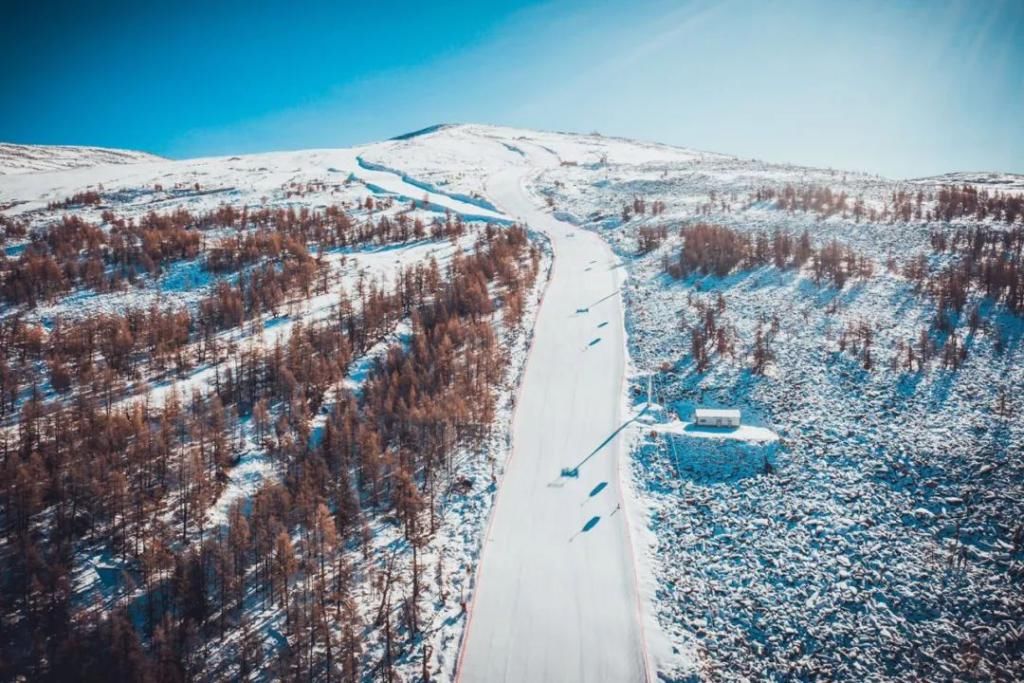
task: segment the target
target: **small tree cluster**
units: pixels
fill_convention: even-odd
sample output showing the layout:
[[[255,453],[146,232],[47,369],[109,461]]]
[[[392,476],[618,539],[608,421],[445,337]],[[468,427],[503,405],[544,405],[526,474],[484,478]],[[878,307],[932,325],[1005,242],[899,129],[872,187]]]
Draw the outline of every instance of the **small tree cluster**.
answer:
[[[50,202],[47,206],[48,210],[53,210],[64,209],[87,206],[96,206],[102,203],[102,195],[98,192],[94,190],[87,190],[75,194],[61,201]]]
[[[861,362],[863,369],[870,371],[874,369],[875,362],[872,353],[872,346],[874,339],[874,329],[868,320],[859,320],[855,322],[849,322],[840,333],[838,341],[838,348],[841,353],[845,352],[855,357]]]
[[[826,217],[836,214],[840,214],[845,217],[850,206],[847,194],[843,191],[834,191],[831,187],[814,184],[795,186],[791,184],[786,184],[781,189],[768,186],[758,187],[750,197],[751,202],[759,202],[773,201],[777,208],[791,212],[799,211],[804,212],[811,212]]]
[[[717,353],[719,357],[734,356],[736,334],[735,329],[727,325],[723,325],[720,321],[726,310],[726,299],[720,293],[713,306],[703,301],[693,301],[691,296],[691,303],[696,310],[697,323],[687,324],[684,319],[681,325],[689,330],[691,341],[691,355],[697,371],[703,373],[710,367],[712,353]]]
[[[682,248],[675,260],[665,257],[664,268],[672,277],[681,278],[694,273],[702,273],[724,277],[738,268],[754,268],[770,265],[780,268],[799,268],[812,259],[816,281],[829,278],[835,286],[841,287],[849,276],[869,276],[871,272],[870,262],[834,240],[817,251],[812,247],[809,235],[806,231],[796,238],[784,232],[746,234],[722,225],[700,222],[681,228],[680,233],[683,239]]]
[[[928,220],[939,220],[948,222],[958,218],[964,218],[979,221],[989,220],[1011,224],[1017,222],[1024,214],[1024,194],[998,191],[992,192],[986,189],[968,185],[943,187],[935,194],[935,207],[928,215]]]
[[[667,237],[667,226],[662,225],[658,226],[644,226],[640,227],[637,233],[638,247],[640,254],[648,253],[656,249]]]

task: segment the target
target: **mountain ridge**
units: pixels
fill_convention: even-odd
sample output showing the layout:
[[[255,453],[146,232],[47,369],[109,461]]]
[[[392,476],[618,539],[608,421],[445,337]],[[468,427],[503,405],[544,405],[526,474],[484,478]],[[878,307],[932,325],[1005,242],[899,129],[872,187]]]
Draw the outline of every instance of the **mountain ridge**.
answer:
[[[108,164],[118,165],[151,161],[164,161],[166,158],[141,151],[91,146],[67,145],[41,145],[0,142],[0,175],[41,172],[89,167]]]
[[[42,145],[0,142],[0,175],[57,171],[111,164],[123,165],[133,163],[167,161],[186,161],[230,157],[257,157],[267,154],[311,152],[324,150],[353,149],[406,142],[446,131],[490,131],[496,135],[513,132],[519,135],[553,135],[574,138],[597,138],[643,146],[653,146],[768,164],[775,166],[831,171],[878,177],[891,182],[903,182],[926,185],[964,184],[1016,191],[1024,190],[1024,174],[991,170],[951,171],[932,175],[896,178],[851,169],[823,167],[793,162],[756,158],[699,149],[693,147],[616,135],[605,135],[599,132],[582,133],[569,131],[536,129],[468,122],[443,122],[361,144],[342,146],[318,146],[240,154],[204,155],[174,159],[139,150],[81,145]]]

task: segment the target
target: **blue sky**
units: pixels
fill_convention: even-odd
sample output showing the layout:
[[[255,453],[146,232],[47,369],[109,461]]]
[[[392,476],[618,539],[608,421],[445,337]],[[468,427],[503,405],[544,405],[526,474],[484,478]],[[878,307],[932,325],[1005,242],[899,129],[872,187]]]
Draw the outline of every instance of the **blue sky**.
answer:
[[[898,178],[958,170],[1024,171],[1024,1],[863,0],[850,3],[770,0],[591,2],[342,3],[142,3],[18,2],[4,1],[0,31],[5,63],[0,68],[0,140],[33,143],[100,145],[141,149],[174,157],[349,145],[384,138],[439,122],[477,122],[622,135],[771,160],[871,171]]]

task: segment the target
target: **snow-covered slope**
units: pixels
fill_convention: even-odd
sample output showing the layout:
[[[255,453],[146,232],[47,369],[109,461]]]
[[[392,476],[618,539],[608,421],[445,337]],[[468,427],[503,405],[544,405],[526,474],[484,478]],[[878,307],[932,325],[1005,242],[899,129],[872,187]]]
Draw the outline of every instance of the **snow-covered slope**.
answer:
[[[323,221],[328,210],[341,210],[349,219],[349,240],[354,231],[420,225],[422,234],[356,243],[328,244],[312,239],[304,243],[323,273],[314,293],[287,296],[277,308],[260,312],[254,319],[216,334],[214,345],[227,351],[223,357],[196,359],[191,347],[184,353],[191,359],[174,372],[156,371],[148,362],[118,387],[116,399],[127,409],[139,400],[156,410],[170,402],[211,391],[223,376],[223,365],[244,348],[251,353],[289,342],[301,330],[323,325],[345,304],[362,308],[360,293],[391,292],[403,271],[435,261],[443,277],[455,263],[487,245],[488,225],[499,230],[511,222],[504,214],[486,206],[420,187],[413,178],[362,162],[359,149],[342,149],[177,161],[157,159],[123,166],[106,165],[0,176],[0,242],[4,251],[2,280],[39,237],[68,217],[78,218],[108,234],[156,216],[167,217],[183,210],[198,218],[227,205],[237,210],[282,212],[284,219]],[[442,679],[451,678],[463,627],[458,603],[450,594],[468,593],[464,568],[475,566],[481,529],[493,495],[485,486],[494,462],[504,462],[510,411],[508,401],[524,356],[525,335],[517,325],[503,324],[500,311],[492,316],[509,369],[495,392],[495,421],[480,448],[451,454],[446,489],[435,497],[438,508],[429,513],[439,526],[428,544],[417,546],[419,564],[438,568],[437,581],[421,588],[423,628],[428,631],[432,670]],[[195,317],[221,286],[238,284],[247,271],[219,273],[208,266],[208,249],[196,255],[171,259],[154,269],[138,272],[120,286],[78,287],[29,305],[5,302],[0,312],[5,322],[18,317],[46,336],[57,323],[122,315],[128,312],[187,309]],[[383,630],[373,619],[377,597],[372,579],[386,559],[404,578],[413,556],[404,535],[386,516],[369,511],[366,518],[364,553],[353,552],[356,575],[347,598],[357,611],[364,671],[375,669],[384,655]],[[222,473],[221,484],[207,502],[203,521],[216,529],[226,525],[235,504],[248,510],[257,491],[281,482],[285,473],[247,420],[237,443],[238,460]],[[117,577],[136,571],[134,561],[112,556],[103,546],[76,547],[70,575],[74,605],[107,605],[133,596]],[[413,322],[400,316],[390,322],[389,333],[355,359],[340,386],[327,391],[321,410],[302,426],[313,447],[343,389],[358,394],[388,353],[408,342]],[[255,604],[246,607],[245,618],[259,623],[256,639],[265,655],[264,676],[282,653],[280,633],[288,619],[283,609]],[[237,665],[237,631],[230,632],[226,641],[199,643],[212,671],[231,672]],[[251,223],[236,221],[233,226],[191,227],[211,247],[226,239],[253,235]],[[33,363],[20,377],[38,373],[41,399],[57,404],[64,398],[50,385],[45,363]],[[541,278],[525,295],[524,324],[533,319]],[[420,662],[407,659],[393,665],[405,676],[420,669]],[[545,271],[549,262],[542,239],[537,238],[538,268]],[[26,401],[33,392],[25,381],[18,388],[19,401]],[[481,482],[464,490],[451,482]],[[12,360],[14,351],[4,343],[4,357]],[[455,236],[436,236],[451,227]],[[395,621],[404,607],[395,602]],[[110,245],[95,250],[105,257]],[[160,249],[160,237],[150,246]],[[174,510],[163,511],[169,521]]]
[[[970,185],[995,191],[1024,191],[1024,174],[988,172],[952,172],[936,176],[914,179],[911,182],[927,185]]]
[[[624,395],[625,347],[620,298],[621,272],[612,253],[599,237],[552,218],[522,186],[533,169],[558,164],[555,156],[535,144],[522,142],[524,164],[487,178],[487,197],[550,238],[557,262],[534,329],[530,353],[518,398],[513,429],[513,452],[500,483],[499,496],[483,546],[483,556],[470,614],[459,678],[464,681],[652,681],[639,600],[634,552],[619,474]]]
[[[223,205],[316,212],[340,204],[358,221],[462,219],[475,227],[459,239],[322,250],[334,270],[328,292],[265,315],[258,333],[248,328],[223,335],[224,347],[281,342],[297,326],[331,318],[335,294],[394,279],[401,266],[436,258],[442,271],[477,244],[484,226],[523,221],[553,252],[555,265],[542,302],[533,290],[526,321],[536,321],[530,344],[510,334],[511,368],[524,370],[514,405],[503,403],[485,453],[465,453],[455,468],[472,493],[444,494],[439,535],[420,550],[419,563],[439,569],[425,590],[429,621],[424,633],[399,644],[394,666],[406,678],[420,675],[421,661],[435,680],[578,680],[1014,678],[1022,676],[1019,583],[1024,560],[1024,429],[1022,319],[975,284],[968,286],[963,310],[935,328],[939,274],[957,258],[936,246],[979,227],[1010,237],[1022,222],[983,211],[940,212],[940,196],[952,184],[1016,193],[1024,184],[1012,174],[957,174],[906,181],[747,159],[619,138],[473,125],[442,125],[362,147],[172,161],[141,157],[132,163],[0,176],[0,206],[6,219],[40,230],[69,213],[103,226],[107,209],[139,221],[150,212],[212,211]],[[815,271],[817,256],[801,263],[739,262],[722,274],[669,274],[685,247],[681,228],[709,223],[769,252],[773,239],[804,234],[815,253],[833,243],[848,250],[848,280],[832,282]],[[54,318],[176,303],[193,307],[218,284],[199,259],[179,261],[118,290],[78,289],[18,314],[46,329]],[[409,573],[410,548],[387,520],[373,521],[374,545],[353,599],[365,616],[364,672],[377,677],[384,650],[380,573],[386,561]],[[281,474],[249,436],[251,448],[209,515],[220,524],[229,506]],[[698,405],[741,407],[745,426],[733,432],[701,430],[688,421]],[[390,343],[401,343],[409,328],[398,324],[386,342],[359,360],[344,385],[356,390]],[[269,651],[278,651],[282,613],[256,611]],[[209,362],[180,383],[183,389],[223,381]],[[11,231],[2,245],[11,260],[28,248],[32,236]],[[149,392],[157,404],[174,386],[163,377]],[[914,281],[909,273],[921,267],[937,275],[931,284]],[[68,201],[86,190],[97,195],[91,204]],[[710,352],[706,364],[697,362],[696,347]],[[694,342],[695,329],[709,335],[703,346]],[[494,474],[493,489],[473,485]]]
[[[113,164],[117,165],[159,160],[157,156],[143,152],[96,147],[72,146],[26,145],[0,142],[0,175],[35,172]]]
[[[963,261],[941,245],[988,233],[994,246],[977,251],[981,256],[1010,260],[1022,228],[1019,209],[993,210],[973,206],[984,193],[951,200],[949,185],[976,184],[977,177],[957,176],[914,182],[718,156],[688,163],[659,162],[561,166],[536,181],[555,213],[608,239],[630,272],[624,291],[636,410],[641,410],[650,392],[668,410],[650,426],[636,429],[633,473],[657,543],[653,557],[659,622],[677,649],[692,648],[697,675],[711,679],[795,679],[863,680],[1020,677],[1020,603],[1014,595],[1024,556],[1024,432],[1022,318],[979,284],[969,284],[959,313],[943,298],[941,280]],[[718,275],[695,271],[676,278],[667,271],[688,251],[681,228],[709,223],[750,241],[755,257]],[[793,267],[756,259],[757,250],[770,255],[775,235],[797,238],[806,231],[812,248],[849,247],[863,267],[839,284],[816,276],[814,263]],[[701,406],[741,407],[745,423],[768,428],[781,436],[779,443],[725,443],[676,425]],[[782,205],[782,196],[807,197],[809,209]],[[695,345],[710,355],[703,368],[695,355]],[[1005,186],[987,185],[989,199]]]
[[[629,273],[624,290],[635,411],[640,412],[650,391],[667,412],[649,412],[628,431],[635,441],[632,475],[657,545],[649,556],[657,583],[651,605],[676,650],[691,657],[656,663],[661,677],[880,680],[905,677],[1020,677],[1019,624],[1024,618],[1012,586],[1024,559],[1024,489],[1023,394],[1022,320],[975,285],[969,288],[962,313],[937,315],[937,285],[917,285],[910,274],[922,258],[935,278],[958,260],[936,246],[968,229],[1010,234],[1021,229],[1020,209],[975,209],[977,198],[1021,191],[1019,175],[955,174],[911,181],[744,159],[588,135],[565,135],[473,126],[449,126],[379,146],[366,157],[466,193],[489,194],[481,179],[505,157],[488,139],[519,155],[533,144],[560,158],[529,182],[556,217],[597,233],[612,244]],[[811,268],[739,267],[725,277],[694,275],[677,280],[665,273],[682,248],[680,227],[702,222],[720,224],[742,236],[807,233],[815,249],[834,242],[858,253],[864,273],[840,284],[821,282]],[[780,434],[781,440],[724,441],[680,426],[697,405],[738,406],[757,433]],[[706,370],[695,367],[690,330],[706,324],[709,309],[725,333]],[[759,373],[752,372],[758,335],[768,339],[767,364]],[[488,595],[489,558],[485,549],[480,590],[484,610],[495,609]],[[948,187],[975,186],[980,194],[950,201]],[[484,626],[485,649],[493,653],[502,636]],[[640,245],[645,228],[656,246],[646,252]],[[474,655],[475,624],[469,629],[467,658]],[[506,560],[513,567],[528,565],[529,559]],[[530,666],[531,649],[516,664]]]

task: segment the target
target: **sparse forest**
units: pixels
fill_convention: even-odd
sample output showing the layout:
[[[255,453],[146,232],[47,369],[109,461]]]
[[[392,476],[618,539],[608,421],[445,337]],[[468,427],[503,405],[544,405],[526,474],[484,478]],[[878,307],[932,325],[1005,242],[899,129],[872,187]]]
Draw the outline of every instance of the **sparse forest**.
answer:
[[[28,247],[0,264],[3,298],[21,310],[7,314],[0,325],[0,502],[3,512],[0,673],[37,680],[190,680],[198,678],[244,678],[259,670],[284,679],[394,680],[393,662],[419,640],[424,585],[446,580],[414,557],[438,529],[440,498],[458,485],[455,454],[477,453],[494,429],[498,395],[509,361],[500,339],[519,332],[527,296],[538,276],[540,254],[521,227],[477,229],[476,243],[442,267],[434,258],[398,269],[391,285],[360,279],[355,290],[339,289],[323,250],[426,240],[457,242],[469,229],[457,216],[426,223],[403,212],[383,212],[368,198],[359,221],[337,205],[321,211],[222,207],[199,215],[183,209],[126,219],[104,208],[100,224],[69,214],[31,232]],[[190,258],[220,280],[195,306],[158,306],[51,320],[45,329],[24,313],[80,287],[103,291],[127,287]],[[254,449],[268,453],[277,474],[248,500],[231,503],[225,524],[211,523],[208,512],[225,490],[240,456]],[[77,598],[75,566],[83,554],[117,558],[117,599],[110,604],[82,604]],[[413,550],[412,575],[370,563],[368,525],[392,518]],[[292,302],[330,294],[333,301],[328,317],[294,324],[286,336],[263,345],[262,324]],[[268,661],[251,619],[254,607],[284,614],[283,643]],[[356,361],[387,340],[404,320],[409,337],[374,356],[359,392],[346,387],[345,379]],[[210,385],[150,397],[148,382],[172,382],[205,366],[214,372]],[[368,658],[362,643],[368,624],[386,635],[383,658]],[[99,205],[104,195],[90,191],[50,205],[48,211]],[[360,612],[353,595],[371,580],[381,600],[373,613]],[[30,234],[19,223],[4,220],[5,235]],[[226,339],[225,332],[244,329],[240,341]],[[217,647],[232,654],[209,659]]]
[[[152,211],[138,219],[120,217],[109,209],[103,210],[100,223],[92,223],[76,215],[69,215],[30,233],[30,242],[14,260],[0,255],[0,293],[7,303],[34,306],[80,286],[104,291],[142,284],[141,278],[160,275],[169,264],[203,255],[207,269],[216,274],[235,272],[267,260],[309,268],[308,244],[323,250],[373,244],[405,243],[414,240],[458,237],[466,230],[460,218],[437,219],[429,225],[402,212],[395,216],[383,213],[373,218],[373,198],[367,198],[368,217],[357,221],[341,206],[329,206],[323,211],[289,208],[236,209],[228,204],[199,215],[182,208],[162,215]],[[6,234],[17,234],[20,227],[12,221],[6,228]],[[227,232],[227,237],[209,237]]]

